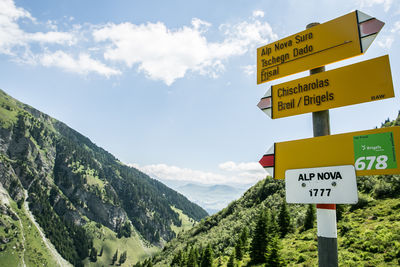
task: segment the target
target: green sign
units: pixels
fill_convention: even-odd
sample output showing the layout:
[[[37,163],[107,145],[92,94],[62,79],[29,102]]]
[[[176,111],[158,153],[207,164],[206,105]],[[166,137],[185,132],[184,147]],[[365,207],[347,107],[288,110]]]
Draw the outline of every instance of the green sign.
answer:
[[[396,157],[394,143],[393,132],[386,132],[382,133],[354,136],[353,138],[354,150],[355,170],[372,170],[389,169],[393,169],[397,168]]]

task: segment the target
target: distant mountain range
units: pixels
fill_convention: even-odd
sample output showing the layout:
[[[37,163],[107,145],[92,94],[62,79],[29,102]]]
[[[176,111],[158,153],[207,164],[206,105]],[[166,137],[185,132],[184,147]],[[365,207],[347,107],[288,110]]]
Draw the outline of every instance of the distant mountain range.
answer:
[[[185,196],[191,201],[197,204],[206,210],[209,214],[213,214],[221,210],[227,206],[231,202],[237,199],[248,189],[253,185],[249,184],[232,184],[234,185],[219,184],[211,185],[196,183],[188,181],[168,180],[164,180],[158,177],[157,179]]]
[[[190,183],[179,187],[174,189],[186,196],[190,200],[202,207],[210,214],[213,214],[221,210],[227,206],[232,201],[237,199],[245,192],[247,188],[241,187],[237,187],[225,185],[202,185]]]

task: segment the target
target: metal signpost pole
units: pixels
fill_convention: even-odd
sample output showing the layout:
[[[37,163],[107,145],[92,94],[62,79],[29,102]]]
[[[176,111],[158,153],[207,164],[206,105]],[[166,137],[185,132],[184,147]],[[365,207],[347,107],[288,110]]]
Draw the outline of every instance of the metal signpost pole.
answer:
[[[316,204],[317,210],[317,224],[318,246],[318,258],[320,267],[338,267],[337,235],[336,216],[336,204]],[[313,131],[314,137],[328,135],[330,135],[329,110],[325,110],[312,113],[313,123]],[[325,66],[309,70],[311,75],[325,71]],[[319,24],[320,23],[310,23],[306,28],[308,29]]]

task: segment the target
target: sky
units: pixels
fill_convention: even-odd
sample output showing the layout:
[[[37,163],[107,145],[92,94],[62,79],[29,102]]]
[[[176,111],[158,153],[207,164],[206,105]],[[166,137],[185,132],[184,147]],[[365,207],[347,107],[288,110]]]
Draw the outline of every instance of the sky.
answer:
[[[220,0],[216,1],[164,0],[141,1],[133,0],[108,1],[104,0],[0,0],[0,88],[15,98],[65,123],[81,133],[125,163],[134,166],[158,179],[188,181],[209,184],[253,184],[267,175],[257,162],[273,143],[312,137],[312,124],[311,113],[273,120],[266,116],[256,105],[271,85],[306,76],[305,72],[260,85],[256,84],[256,48],[304,30],[307,24],[314,22],[323,23],[358,9],[386,23],[377,38],[364,55],[328,65],[327,70],[388,54],[390,59],[396,98],[333,109],[330,112],[331,133],[335,134],[375,128],[388,118],[394,119],[399,111],[400,61],[400,0],[293,0],[271,1]]]

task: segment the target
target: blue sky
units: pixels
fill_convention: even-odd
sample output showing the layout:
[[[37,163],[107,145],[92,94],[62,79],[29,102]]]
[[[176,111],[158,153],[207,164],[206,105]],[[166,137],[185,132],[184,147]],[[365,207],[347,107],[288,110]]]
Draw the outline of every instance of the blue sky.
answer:
[[[292,0],[278,1],[226,1],[162,1],[48,0],[24,1],[0,0],[0,87],[12,96],[64,122],[113,154],[119,159],[163,180],[185,180],[211,184],[220,183],[253,183],[265,177],[265,171],[257,164],[264,152],[275,142],[312,137],[311,113],[272,121],[256,105],[270,85],[308,75],[306,72],[280,79],[267,84],[257,85],[255,76],[256,48],[305,29],[308,23],[317,21],[322,23],[358,9],[385,22],[385,26],[365,55],[326,66],[328,70],[386,54],[390,57],[395,93],[399,95],[400,52],[400,2],[393,0],[350,0],[332,1],[324,0],[296,1]],[[394,119],[400,109],[398,97],[391,99],[330,110],[332,134],[371,129],[388,118]]]

